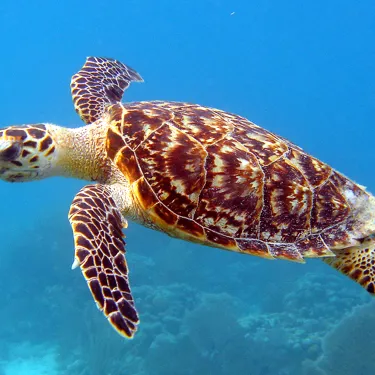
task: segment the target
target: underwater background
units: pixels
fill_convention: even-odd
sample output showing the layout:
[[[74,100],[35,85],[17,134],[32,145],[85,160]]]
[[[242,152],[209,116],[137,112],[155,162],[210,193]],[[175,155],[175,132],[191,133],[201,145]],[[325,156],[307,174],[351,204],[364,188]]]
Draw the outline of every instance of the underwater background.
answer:
[[[126,231],[127,253],[132,289],[141,320],[139,331],[132,341],[118,336],[97,309],[79,269],[71,270],[74,253],[72,235],[67,216],[71,200],[85,181],[54,178],[26,184],[0,183],[1,200],[0,231],[0,375],[369,375],[375,373],[375,304],[366,291],[319,260],[310,260],[304,265],[277,260],[269,261],[182,242],[131,223]],[[132,85],[126,92],[124,101],[160,99],[193,102],[237,113],[290,140],[375,193],[374,153],[375,97],[375,2],[371,0],[260,1],[238,0],[131,0],[93,1],[1,0],[0,5],[0,89],[1,127],[16,124],[48,122],[70,127],[83,125],[73,109],[69,85],[71,76],[79,70],[88,55],[112,57],[132,66],[144,77],[145,83]]]

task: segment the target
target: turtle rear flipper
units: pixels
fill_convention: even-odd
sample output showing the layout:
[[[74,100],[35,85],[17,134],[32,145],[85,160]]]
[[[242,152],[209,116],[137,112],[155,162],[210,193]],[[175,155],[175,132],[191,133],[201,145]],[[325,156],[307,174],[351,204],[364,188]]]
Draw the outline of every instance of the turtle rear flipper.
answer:
[[[361,245],[354,246],[339,250],[333,250],[336,256],[334,257],[321,258],[327,263],[352,279],[358,283],[370,293],[374,295],[375,293],[375,238],[372,236],[366,238]]]
[[[131,293],[128,280],[128,269],[124,255],[125,251],[125,244],[123,237],[122,228],[126,226],[126,222],[111,195],[111,187],[102,185],[87,185],[77,194],[72,203],[69,214],[69,220],[72,226],[75,245],[75,259],[72,269],[79,265],[98,307],[104,314],[115,329],[122,335],[129,338],[133,337],[139,322],[138,316]]]
[[[106,58],[94,57],[88,57],[84,65],[79,72],[72,77],[71,84],[71,91],[75,109],[83,121],[87,124],[94,122],[100,118],[105,110],[106,106],[120,102],[123,94],[132,81],[141,82],[143,81],[142,77],[134,70],[128,66],[116,60]]]

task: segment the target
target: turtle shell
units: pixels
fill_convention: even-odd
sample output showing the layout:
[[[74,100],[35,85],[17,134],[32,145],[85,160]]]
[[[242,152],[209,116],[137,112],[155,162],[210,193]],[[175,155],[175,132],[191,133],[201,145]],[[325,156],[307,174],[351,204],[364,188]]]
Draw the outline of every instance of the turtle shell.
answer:
[[[303,262],[303,257],[333,256],[331,249],[342,248],[357,244],[358,240],[370,234],[375,228],[367,223],[367,211],[369,206],[374,205],[372,198],[365,190],[317,159],[304,152],[301,148],[239,116],[213,109],[185,103],[167,102],[140,102],[123,105],[117,104],[109,107],[109,127],[107,139],[107,152],[109,157],[129,181],[135,204],[146,223],[173,236],[208,245],[269,258],[281,258]]]

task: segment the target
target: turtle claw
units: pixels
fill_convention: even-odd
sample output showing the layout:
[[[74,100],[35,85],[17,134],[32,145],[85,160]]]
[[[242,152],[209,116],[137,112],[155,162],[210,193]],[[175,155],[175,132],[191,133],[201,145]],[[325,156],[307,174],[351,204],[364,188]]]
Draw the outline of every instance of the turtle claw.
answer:
[[[76,269],[80,264],[79,260],[76,258],[75,258],[73,263],[71,267],[72,270]]]
[[[126,218],[122,218],[122,226],[124,229],[128,228],[128,222]]]

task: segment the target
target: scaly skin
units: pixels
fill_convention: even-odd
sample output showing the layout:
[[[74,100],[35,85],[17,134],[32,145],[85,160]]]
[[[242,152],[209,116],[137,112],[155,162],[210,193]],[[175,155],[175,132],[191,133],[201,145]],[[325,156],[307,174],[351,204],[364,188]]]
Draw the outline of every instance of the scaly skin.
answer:
[[[105,132],[106,126],[93,125],[76,129],[70,129],[50,124],[32,124],[34,125],[14,126],[0,130],[0,164],[2,172],[2,179],[12,182],[30,181],[58,175],[63,176],[81,178],[87,180],[103,179],[103,172],[100,168],[104,163],[104,154],[100,155],[105,143]],[[7,153],[12,146],[14,154],[6,158],[1,155]]]
[[[0,163],[1,179],[11,182],[21,182],[37,180],[53,176],[62,176],[108,184],[126,181],[106,155],[106,137],[108,129],[108,123],[104,120],[87,126],[72,129],[50,124],[36,124],[20,126],[13,126],[0,130]],[[10,147],[15,157],[10,160],[1,157],[1,153],[5,154]]]
[[[109,183],[113,174],[113,168],[105,153],[106,135],[108,128],[108,124],[104,121],[100,121],[91,125],[74,129],[69,129],[53,125],[48,125],[48,130],[52,138],[56,140],[57,146],[57,153],[56,168],[54,172],[60,175],[82,179],[89,181],[96,181],[102,183]]]
[[[109,125],[105,120],[77,129],[70,129],[50,124],[41,124],[9,127],[0,131],[0,178],[10,182],[20,182],[31,181],[54,176],[72,177],[97,182],[97,184],[85,186],[75,197],[69,213],[69,220],[72,226],[75,244],[75,255],[72,268],[80,267],[99,309],[101,310],[118,333],[128,338],[133,337],[139,321],[130,290],[127,265],[125,259],[125,245],[121,228],[128,226],[124,216],[134,217],[138,214],[134,211],[128,184],[126,180],[106,155],[106,135]]]
[[[107,113],[94,123],[77,129],[69,129],[50,124],[31,125],[20,127],[10,127],[0,132],[0,158],[11,150],[15,157],[9,155],[0,162],[1,178],[10,181],[29,181],[56,175],[73,177],[108,185],[119,184],[123,187],[112,191],[113,198],[122,215],[154,229],[160,230],[172,236],[210,246],[261,256],[267,258],[280,258],[302,262],[304,257],[332,256],[336,254],[336,261],[326,260],[332,265],[343,270],[337,258],[341,249],[358,246],[362,248],[362,239],[366,239],[366,244],[373,242],[366,238],[374,232],[374,197],[332,170],[328,176],[335,176],[337,182],[336,199],[340,198],[343,206],[348,211],[358,212],[342,229],[338,225],[337,236],[334,231],[332,245],[318,248],[314,236],[301,241],[301,245],[283,244],[279,251],[274,244],[265,242],[258,247],[259,240],[252,241],[251,237],[233,238],[219,234],[212,236],[209,227],[205,228],[201,223],[188,222],[156,198],[155,193],[150,186],[158,181],[158,177],[151,183],[147,182],[141,169],[134,169],[126,158],[128,145],[120,152],[126,143],[121,132],[132,131],[133,125],[135,134],[141,134],[140,130],[148,132],[153,121],[149,114],[155,109],[159,119],[154,123],[155,129],[164,129],[163,120],[165,110],[176,111],[177,104],[164,102],[142,102],[124,106],[120,105],[112,106]],[[165,125],[174,122],[175,132],[183,138],[189,139],[185,132],[193,129],[193,124],[189,124],[189,119],[194,113],[194,105],[186,105],[184,123],[179,123],[168,114]],[[167,160],[174,152],[173,141],[159,153],[167,163],[179,165],[179,161]],[[219,111],[223,123],[228,125],[228,134],[235,137],[236,133],[229,126],[236,117],[228,114],[228,122],[224,122],[226,114]],[[189,159],[195,163],[201,163],[199,154],[195,151]],[[163,174],[159,174],[163,179],[178,182],[177,178]],[[181,189],[189,188],[189,177],[187,173]],[[136,156],[143,152],[141,147],[148,147],[146,141],[136,150]],[[298,173],[299,164],[290,158],[290,163]],[[202,141],[196,136],[197,151],[203,147]],[[315,159],[311,159],[320,169],[326,166]],[[161,172],[160,166],[154,165],[155,174]],[[241,145],[241,151],[246,158],[246,148]],[[280,147],[295,147],[280,142]],[[204,107],[197,107],[200,114],[205,111]],[[361,279],[363,275],[356,271],[355,276]],[[227,170],[228,174],[238,175],[233,171]],[[210,133],[202,131],[203,138]],[[355,203],[346,203],[355,198]],[[279,164],[278,158],[272,165]],[[260,183],[264,183],[261,178],[256,180]],[[128,117],[132,119],[133,124],[129,123]],[[157,144],[151,144],[155,148],[157,152]],[[261,140],[257,134],[257,143]],[[216,206],[219,214],[220,206]],[[256,128],[258,133],[263,130]],[[160,137],[166,138],[161,132]],[[211,123],[206,119],[206,125]],[[328,196],[322,199],[332,199]],[[256,155],[256,148],[252,150]],[[143,162],[139,158],[137,163]],[[343,194],[347,194],[346,201]],[[156,212],[155,207],[160,207]],[[239,118],[240,124],[243,119]]]
[[[375,198],[363,188],[290,142],[256,125],[242,117],[222,111],[189,103],[157,102],[120,103],[122,95],[131,82],[143,80],[138,73],[116,60],[89,57],[80,71],[72,77],[71,90],[76,111],[87,126],[76,129],[69,129],[50,124],[15,126],[0,130],[0,179],[11,182],[31,181],[57,175],[97,182],[83,188],[74,199],[69,212],[69,220],[72,225],[75,245],[73,268],[80,267],[99,308],[118,332],[127,337],[133,337],[139,321],[129,286],[122,228],[127,226],[126,217],[152,228],[182,239],[228,250],[270,258],[279,258],[300,262],[309,257],[319,257],[363,286],[370,293],[375,294]]]

